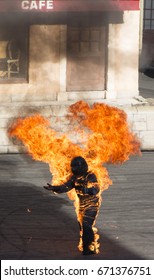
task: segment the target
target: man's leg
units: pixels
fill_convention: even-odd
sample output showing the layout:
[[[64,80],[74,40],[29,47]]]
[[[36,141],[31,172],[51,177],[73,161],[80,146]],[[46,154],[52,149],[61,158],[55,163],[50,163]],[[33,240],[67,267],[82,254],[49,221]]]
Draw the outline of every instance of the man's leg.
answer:
[[[83,235],[82,234],[83,250],[83,254],[85,254],[96,253],[95,242],[95,235],[93,230],[93,226],[97,215],[98,209],[95,207],[91,207],[86,210],[85,210],[82,223]]]

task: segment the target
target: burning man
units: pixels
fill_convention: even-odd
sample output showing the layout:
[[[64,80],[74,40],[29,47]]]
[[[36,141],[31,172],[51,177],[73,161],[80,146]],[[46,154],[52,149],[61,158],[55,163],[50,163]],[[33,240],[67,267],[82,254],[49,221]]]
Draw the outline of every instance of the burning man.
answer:
[[[89,171],[88,170],[88,165],[84,158],[79,156],[72,159],[71,164],[71,170],[73,174],[69,180],[65,183],[61,185],[57,186],[50,185],[49,183],[43,187],[47,190],[52,191],[58,193],[64,193],[74,189],[77,195],[79,201],[78,214],[78,218],[80,229],[80,235],[79,250],[81,250],[84,255],[93,254],[98,253],[98,248],[99,246],[97,242],[98,237],[96,228],[94,228],[95,221],[97,216],[100,204],[99,192],[99,188],[95,174]]]

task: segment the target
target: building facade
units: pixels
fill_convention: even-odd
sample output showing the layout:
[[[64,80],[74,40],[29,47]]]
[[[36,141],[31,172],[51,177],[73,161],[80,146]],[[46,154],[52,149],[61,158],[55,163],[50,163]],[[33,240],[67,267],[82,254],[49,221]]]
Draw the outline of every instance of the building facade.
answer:
[[[19,152],[19,146],[11,142],[7,135],[7,131],[10,121],[19,116],[23,116],[30,113],[39,112],[48,117],[52,116],[52,120],[58,116],[61,120],[60,128],[55,122],[55,128],[65,132],[65,122],[63,117],[69,105],[79,100],[83,100],[90,103],[99,102],[104,102],[122,106],[126,104],[130,106],[135,103],[139,99],[138,82],[139,46],[140,13],[138,0],[94,0],[6,0],[8,1],[0,0],[0,7],[0,108],[0,126],[1,130],[0,147],[0,152]],[[128,109],[128,114],[131,120],[137,115],[135,110],[131,115]],[[134,131],[140,134],[140,129],[134,127]]]
[[[96,0],[94,5],[92,0],[78,1],[80,0],[65,1],[61,0],[45,1],[29,1],[13,0],[15,1],[1,1],[0,36],[0,90],[1,102],[7,101],[13,102],[40,101],[70,101],[84,99],[92,99],[96,100],[121,98],[128,99],[138,95],[138,55],[139,33],[139,1],[110,0],[112,1]],[[132,75],[127,74],[131,69]],[[4,7],[4,2],[9,3]]]

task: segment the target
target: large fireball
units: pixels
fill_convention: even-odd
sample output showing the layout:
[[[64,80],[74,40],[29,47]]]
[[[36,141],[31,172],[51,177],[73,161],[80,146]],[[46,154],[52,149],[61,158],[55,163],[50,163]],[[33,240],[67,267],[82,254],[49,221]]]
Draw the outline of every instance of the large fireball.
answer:
[[[70,120],[70,123],[74,129],[80,134],[81,133],[85,135],[79,144],[75,143],[65,134],[59,136],[57,132],[51,128],[49,120],[39,114],[35,114],[22,119],[20,118],[12,124],[9,130],[9,136],[19,138],[27,148],[28,153],[32,156],[33,159],[48,163],[53,177],[52,182],[54,184],[59,184],[64,182],[70,177],[70,163],[72,158],[76,156],[81,156],[85,158],[88,164],[90,170],[96,174],[100,185],[101,191],[105,190],[112,183],[109,177],[106,168],[102,165],[105,163],[122,163],[129,159],[130,155],[140,154],[140,142],[130,129],[127,120],[127,115],[123,110],[104,104],[97,103],[90,107],[87,103],[80,101],[68,107],[68,113],[66,117]]]

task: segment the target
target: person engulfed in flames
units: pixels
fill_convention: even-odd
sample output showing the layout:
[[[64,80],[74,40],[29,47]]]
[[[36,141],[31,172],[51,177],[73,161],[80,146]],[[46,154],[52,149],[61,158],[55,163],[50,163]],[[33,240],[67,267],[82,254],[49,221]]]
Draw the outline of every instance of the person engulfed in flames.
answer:
[[[109,177],[107,170],[103,165],[106,163],[115,164],[122,164],[126,161],[133,155],[141,155],[140,149],[141,143],[137,136],[130,130],[126,112],[116,107],[101,103],[96,103],[91,106],[87,103],[81,100],[69,106],[66,118],[69,123],[68,135],[59,133],[50,126],[50,120],[39,114],[30,115],[24,118],[19,118],[12,123],[8,130],[9,137],[15,137],[23,143],[31,157],[35,160],[47,163],[53,176],[53,186],[48,183],[45,189],[58,193],[62,193],[67,192],[69,198],[74,200],[78,220],[80,227],[80,240],[78,248],[85,254],[99,253],[99,247],[97,230],[94,226],[100,205],[102,192],[108,189],[109,186],[112,185],[112,181]],[[80,141],[76,144],[71,139],[74,135],[74,131],[79,137]],[[71,160],[71,169],[70,166],[70,158]]]
[[[88,170],[88,165],[86,161],[83,157],[79,156],[73,158],[71,162],[71,169],[72,173],[73,173],[71,177],[67,182],[63,184],[58,186],[54,186],[48,183],[47,186],[44,186],[45,189],[51,191],[58,193],[63,193],[68,192],[73,189],[75,189],[79,202],[78,210],[77,214],[80,228],[80,235],[79,250],[85,255],[91,254],[95,254],[99,252],[98,236],[96,227],[94,228],[95,221],[97,216],[100,204],[100,194],[99,196],[100,189],[95,174],[89,171]]]

